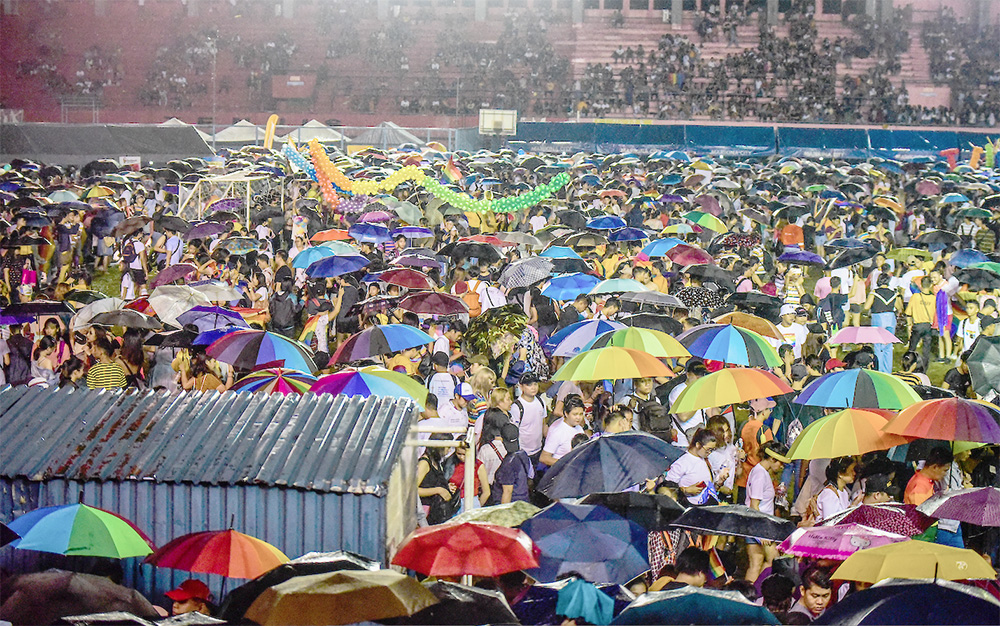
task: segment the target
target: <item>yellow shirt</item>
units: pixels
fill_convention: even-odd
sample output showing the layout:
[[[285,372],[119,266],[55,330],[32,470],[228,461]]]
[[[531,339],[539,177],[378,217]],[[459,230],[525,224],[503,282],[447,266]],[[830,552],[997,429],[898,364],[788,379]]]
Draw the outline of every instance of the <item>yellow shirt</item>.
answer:
[[[415,363],[405,356],[400,353],[388,361],[387,368],[394,371],[398,367],[402,367],[406,369],[406,374],[411,376],[417,374],[418,367],[419,363]]]
[[[914,324],[925,323],[934,324],[936,320],[936,296],[933,294],[925,294],[921,292],[912,295],[906,309],[906,315],[911,317]]]

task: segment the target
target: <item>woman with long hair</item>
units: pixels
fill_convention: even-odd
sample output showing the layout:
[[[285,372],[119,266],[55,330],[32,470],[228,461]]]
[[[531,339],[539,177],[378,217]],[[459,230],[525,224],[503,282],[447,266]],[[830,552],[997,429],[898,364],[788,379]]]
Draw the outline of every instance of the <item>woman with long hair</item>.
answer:
[[[68,387],[74,389],[80,389],[86,387],[85,383],[82,383],[85,372],[84,362],[73,355],[59,366],[59,388],[63,388]]]
[[[146,359],[143,346],[144,342],[142,333],[137,329],[128,328],[125,332],[122,339],[122,343],[117,360],[125,372],[128,383],[127,387],[141,390],[146,388]]]
[[[204,351],[198,351],[191,356],[187,368],[181,368],[180,372],[181,378],[181,385],[184,390],[209,391],[213,390],[222,392],[227,389],[226,384],[216,376],[209,363],[209,358]]]
[[[418,485],[418,495],[422,504],[426,509],[426,520],[431,525],[443,523],[452,517],[457,509],[454,495],[457,487],[449,482],[444,470],[443,462],[448,449],[443,447],[432,447],[428,446],[418,460],[416,478]],[[429,441],[447,441],[452,439],[450,435],[445,433],[435,433],[430,436]]]
[[[30,367],[32,378],[42,378],[50,387],[59,383],[59,376],[56,370],[58,366],[54,361],[52,357],[56,348],[56,342],[51,336],[42,336],[34,350]]]

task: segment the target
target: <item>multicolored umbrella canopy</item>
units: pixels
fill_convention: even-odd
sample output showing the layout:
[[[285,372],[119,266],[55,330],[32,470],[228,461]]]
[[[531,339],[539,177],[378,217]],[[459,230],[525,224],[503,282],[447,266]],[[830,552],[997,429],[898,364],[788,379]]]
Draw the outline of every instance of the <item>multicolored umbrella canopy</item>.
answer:
[[[550,350],[553,356],[569,357],[578,354],[591,342],[596,338],[608,332],[624,329],[623,323],[605,320],[585,320],[570,325],[555,333],[544,342],[543,348]]]
[[[780,367],[782,362],[775,349],[760,335],[750,330],[733,325],[722,325],[710,324],[695,327],[679,335],[676,339],[688,349],[691,354],[706,359],[723,362],[727,364],[749,367]]]
[[[1000,488],[992,487],[961,489],[952,490],[933,496],[917,507],[919,511],[931,517],[962,521],[979,526],[990,527],[1000,527]]]
[[[39,508],[18,517],[7,526],[21,538],[11,543],[14,548],[74,556],[91,556],[120,559],[151,554],[155,547],[149,539],[129,521],[111,512],[82,504],[73,504]]]
[[[903,409],[921,400],[912,387],[897,377],[877,371],[865,369],[852,369],[827,374],[809,384],[793,401],[799,404],[832,408],[860,408]]]
[[[279,367],[277,368],[268,368],[255,371],[241,378],[234,383],[232,390],[239,392],[261,392],[269,394],[277,393],[282,394],[296,394],[301,395],[310,389],[317,379],[312,375],[299,371]]]
[[[631,349],[611,346],[592,350],[578,354],[568,361],[553,375],[551,380],[556,381],[566,380],[583,381],[617,380],[630,378],[669,377],[673,376],[673,372],[659,360],[650,354]]]
[[[542,291],[542,295],[552,299],[561,301],[572,300],[582,294],[589,294],[601,281],[599,278],[590,274],[578,273],[573,273],[554,277],[550,280],[548,285]]]
[[[720,233],[724,233],[729,230],[724,223],[717,217],[709,213],[698,211],[690,211],[682,215],[683,218],[705,228]]]
[[[751,400],[793,393],[792,389],[778,377],[765,370],[746,368],[725,368],[719,371],[709,374],[688,385],[678,396],[670,410],[674,413],[688,412],[711,407],[717,407],[741,403]]]
[[[175,538],[150,555],[145,562],[158,567],[164,567],[199,573],[215,574],[232,578],[254,578],[290,560],[279,549],[262,540],[231,529],[223,531],[207,531],[192,533]]]
[[[625,583],[648,569],[648,537],[645,529],[599,506],[558,503],[551,505],[523,524],[521,528],[535,543],[541,551],[538,568],[526,572],[540,582],[553,582],[563,573],[575,572],[590,582]]]
[[[848,524],[832,526],[816,526],[808,528],[798,528],[778,546],[780,551],[793,556],[819,559],[844,560],[859,550],[911,540],[909,536],[884,531],[858,524]]]
[[[345,363],[370,358],[377,355],[388,354],[433,343],[435,339],[423,331],[405,324],[388,324],[367,329],[353,335],[343,342],[331,358],[331,363]]]
[[[292,261],[292,267],[296,269],[306,269],[313,263],[322,259],[333,256],[337,256],[338,252],[333,247],[325,245],[309,247],[299,252]],[[354,250],[348,253],[359,257],[360,251]]]
[[[455,576],[470,575],[486,577],[495,577],[509,572],[538,567],[539,550],[528,536],[521,530],[480,522],[443,524],[415,529],[407,538],[390,563],[431,576]]]
[[[427,394],[427,389],[412,378],[398,372],[373,367],[355,371],[345,371],[323,376],[314,382],[309,390],[315,393],[368,397],[372,396],[411,399],[423,407]]]
[[[788,454],[789,458],[795,460],[828,459],[843,456],[854,456],[877,450],[886,450],[894,446],[908,443],[910,439],[882,431],[888,421],[886,417],[874,412],[856,409],[845,409],[819,419],[808,425],[795,440]]]
[[[859,551],[848,557],[832,576],[837,579],[873,583],[890,578],[907,579],[934,579],[959,580],[996,579],[997,573],[981,555],[971,550],[922,541],[907,541]]]
[[[605,332],[596,337],[582,348],[582,351],[611,346],[623,347],[645,352],[657,358],[685,358],[690,356],[688,350],[672,336],[661,331],[636,327],[627,327],[622,329]]]
[[[312,373],[317,370],[312,353],[307,347],[293,340],[278,334],[259,330],[239,330],[225,335],[218,339],[207,348],[208,356],[232,365],[237,368],[250,370],[259,365],[276,361],[283,361],[286,368]]]
[[[841,329],[830,338],[829,343],[834,345],[841,344],[884,344],[901,343],[901,340],[884,328],[872,326],[848,326]]]
[[[987,402],[960,398],[946,398],[942,399],[920,401],[906,408],[884,426],[884,430],[889,433],[910,437],[951,441],[964,441],[995,444],[1000,442],[1000,407]]]

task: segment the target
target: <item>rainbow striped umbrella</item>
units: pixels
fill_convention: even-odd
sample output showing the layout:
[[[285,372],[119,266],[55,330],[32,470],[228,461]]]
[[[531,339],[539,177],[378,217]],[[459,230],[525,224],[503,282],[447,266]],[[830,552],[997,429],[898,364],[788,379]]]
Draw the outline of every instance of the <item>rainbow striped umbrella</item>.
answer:
[[[901,379],[878,371],[862,369],[853,369],[827,374],[809,384],[794,401],[799,404],[832,408],[862,408],[903,409],[921,400],[908,384]]]
[[[747,401],[792,393],[792,389],[778,377],[765,370],[749,368],[726,368],[702,377],[690,384],[679,394],[670,410],[673,413],[683,413],[711,407],[720,407]]]
[[[617,346],[645,352],[657,358],[682,358],[691,356],[689,351],[673,337],[661,331],[636,327],[628,327],[603,333],[584,346],[581,351],[611,346]]]
[[[311,351],[303,345],[293,340],[278,334],[259,330],[240,330],[222,336],[206,348],[208,356],[242,369],[252,369],[257,366],[274,361],[283,360],[285,365],[297,370],[313,372],[317,370]]]
[[[427,395],[427,389],[407,375],[381,368],[372,367],[356,371],[344,371],[324,376],[315,381],[310,390],[315,393],[327,393],[343,395],[368,397],[372,396],[411,399],[423,406]]]
[[[764,337],[754,331],[730,324],[724,325],[711,324],[698,326],[678,336],[678,341],[687,348],[691,354],[706,359],[723,362],[727,364],[751,367],[780,367],[782,362],[776,351]]]
[[[301,395],[310,390],[311,386],[317,381],[316,377],[298,370],[276,367],[257,370],[237,380],[231,390],[239,392],[261,392],[269,394],[277,393],[284,394],[296,394]]]

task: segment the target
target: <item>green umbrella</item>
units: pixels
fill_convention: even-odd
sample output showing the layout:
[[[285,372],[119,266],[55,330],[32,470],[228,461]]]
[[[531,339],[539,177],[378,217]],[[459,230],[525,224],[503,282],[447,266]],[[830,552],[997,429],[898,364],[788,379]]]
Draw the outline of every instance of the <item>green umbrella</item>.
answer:
[[[391,202],[386,203],[396,214],[400,219],[409,224],[414,225],[419,225],[420,221],[424,216],[422,212],[418,207],[411,203],[406,201],[401,201]]]
[[[988,262],[983,262],[974,264],[968,267],[978,269],[984,269],[995,273],[1000,275],[1000,263],[990,261]]]
[[[516,527],[539,512],[540,508],[524,501],[514,501],[514,502],[469,510],[453,518],[451,522],[455,524],[470,522],[482,522],[510,528]]]
[[[887,258],[902,261],[910,256],[914,256],[924,260],[928,260],[931,258],[931,254],[927,250],[905,247],[894,249],[887,254]]]
[[[805,189],[806,192],[820,192],[826,190],[828,186],[821,184],[815,184],[807,187]]]

